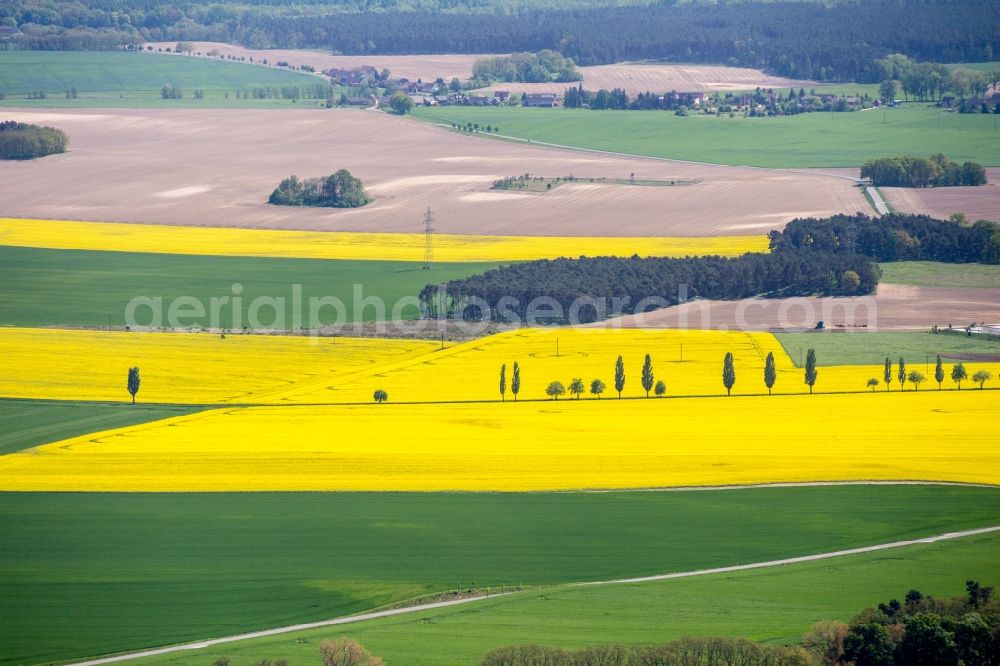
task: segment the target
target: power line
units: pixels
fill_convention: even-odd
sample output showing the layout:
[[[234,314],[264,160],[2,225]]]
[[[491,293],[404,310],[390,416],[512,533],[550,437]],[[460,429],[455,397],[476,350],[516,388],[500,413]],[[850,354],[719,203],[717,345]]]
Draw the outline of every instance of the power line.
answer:
[[[425,214],[424,224],[425,246],[424,261],[423,270],[430,270],[434,261],[433,246],[433,227],[434,217],[429,205]]]

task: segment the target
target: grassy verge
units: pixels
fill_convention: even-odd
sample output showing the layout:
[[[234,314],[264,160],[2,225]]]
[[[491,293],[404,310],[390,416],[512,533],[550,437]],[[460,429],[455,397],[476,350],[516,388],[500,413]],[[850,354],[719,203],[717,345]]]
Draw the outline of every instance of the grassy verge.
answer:
[[[497,127],[502,135],[557,144],[640,155],[727,164],[785,168],[858,166],[870,158],[903,154],[926,155],[942,152],[957,161],[974,160],[986,165],[1000,165],[1000,131],[995,124],[995,115],[949,114],[925,104],[913,104],[891,109],[849,113],[812,113],[780,118],[757,118],[701,116],[678,117],[673,114],[644,111],[601,111],[562,109],[453,107],[414,110],[414,116],[427,122],[465,124],[470,122]]]
[[[881,365],[887,356],[895,363],[901,356],[916,369],[926,371],[925,365],[929,364],[930,373],[925,373],[929,379],[933,372],[936,355],[940,354],[946,360],[961,360],[971,355],[1000,354],[1000,342],[980,336],[967,337],[963,335],[934,334],[930,332],[839,332],[827,331],[823,332],[781,333],[774,334],[796,365],[810,347],[816,350],[818,366],[856,365]]]
[[[9,453],[93,432],[122,427],[194,412],[199,408],[177,406],[173,407],[51,401],[16,400],[0,399],[0,455]]]
[[[1000,494],[994,489],[930,486],[847,486],[686,492],[510,494],[283,493],[191,494],[0,494],[0,529],[6,545],[0,552],[0,576],[5,592],[0,598],[0,664],[37,663],[184,641],[343,615],[444,590],[557,583],[623,577],[741,563],[813,553],[991,524],[1000,519]],[[481,645],[473,645],[464,663],[470,663]],[[571,614],[563,616],[567,627],[576,621]]]
[[[596,644],[656,644],[688,636],[741,636],[772,643],[797,643],[812,624],[822,619],[848,620],[862,609],[916,589],[935,596],[960,596],[968,579],[996,582],[1000,574],[1000,565],[995,555],[1000,537],[993,535],[804,564],[651,583],[598,587],[571,587],[527,592],[459,607],[351,625],[295,633],[132,662],[147,665],[205,665],[225,654],[241,665],[265,658],[286,658],[292,663],[315,663],[320,641],[349,635],[391,664],[442,666],[475,664],[487,651],[505,644],[538,643],[573,648]]]
[[[237,92],[251,92],[256,88],[299,87],[302,95],[310,93],[318,85],[326,85],[326,79],[301,73],[257,65],[209,59],[134,52],[104,52],[0,51],[0,93],[6,95],[0,106],[79,107],[163,107],[167,108],[238,107],[281,107],[316,106],[325,103],[325,99],[237,99]],[[160,97],[160,90],[166,83],[181,87],[184,97],[166,101]],[[29,93],[44,91],[47,99],[28,99]],[[65,93],[75,88],[79,97],[68,99]],[[204,99],[194,98],[194,90],[204,91]]]
[[[1000,265],[974,264],[956,264],[922,261],[881,263],[882,283],[924,286],[967,288],[983,288],[1000,289]]]
[[[40,249],[0,246],[0,324],[29,327],[57,325],[90,326],[122,326],[127,302],[136,297],[162,298],[164,318],[171,300],[184,296],[194,297],[205,306],[204,316],[184,318],[185,325],[209,325],[211,297],[233,297],[233,284],[242,285],[242,321],[246,323],[248,310],[256,297],[285,298],[281,306],[287,328],[292,326],[293,285],[302,285],[303,321],[308,317],[308,298],[334,296],[344,303],[347,322],[380,319],[374,306],[360,311],[354,303],[354,285],[361,285],[364,297],[379,297],[388,305],[384,318],[391,316],[391,307],[402,298],[416,296],[426,284],[463,277],[495,268],[496,264],[472,263],[436,264],[431,270],[422,270],[422,263],[406,262],[230,257]],[[322,312],[325,322],[336,320],[337,313],[330,307]],[[260,314],[266,325],[273,316],[273,309],[264,307]],[[419,316],[413,305],[401,311],[405,319]],[[220,309],[232,326],[232,304]],[[149,308],[142,309],[142,317],[149,318]]]

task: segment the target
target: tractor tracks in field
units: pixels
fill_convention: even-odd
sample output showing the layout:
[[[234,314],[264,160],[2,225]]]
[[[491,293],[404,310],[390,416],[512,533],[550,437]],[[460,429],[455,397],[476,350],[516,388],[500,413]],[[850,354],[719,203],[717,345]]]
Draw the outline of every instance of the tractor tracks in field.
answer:
[[[65,666],[96,666],[207,648],[246,640],[280,635],[300,631],[369,621],[378,619],[437,610],[515,594],[519,592],[504,592],[371,612],[326,620],[274,628],[217,638],[71,663]],[[712,568],[639,577],[577,583],[558,587],[576,587],[642,583],[744,571],[805,563],[926,544],[932,544],[951,540],[1000,532],[1000,525],[949,532],[931,536],[789,558]]]

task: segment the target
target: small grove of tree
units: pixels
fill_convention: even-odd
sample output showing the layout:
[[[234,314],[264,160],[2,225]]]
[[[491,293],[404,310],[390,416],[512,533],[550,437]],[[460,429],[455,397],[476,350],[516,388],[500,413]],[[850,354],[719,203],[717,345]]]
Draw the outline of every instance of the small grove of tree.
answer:
[[[505,401],[505,397],[507,385],[506,374],[506,364],[502,364],[500,371],[499,386],[499,391],[501,395],[503,401]]]
[[[766,358],[764,372],[764,381],[770,396],[772,393],[772,389],[776,381],[776,370],[773,352],[769,352]]]
[[[663,397],[666,392],[666,384],[662,379],[656,382],[654,389],[654,394],[658,397]]]
[[[811,348],[807,350],[805,371],[804,378],[805,382],[809,387],[810,394],[813,394],[813,388],[817,378],[818,374],[816,367],[816,355],[814,349]]]
[[[581,394],[585,392],[586,389],[582,378],[574,378],[570,384],[568,389],[570,394],[574,395],[578,400]]]
[[[654,376],[651,358],[650,354],[646,354],[645,357],[642,369],[641,382],[642,387],[645,391],[647,399],[654,385]]]
[[[919,390],[919,385],[925,381],[925,376],[918,371],[914,370],[908,374],[907,378],[910,383],[913,384],[915,391]]]
[[[968,375],[963,363],[958,363],[953,366],[951,373],[951,380],[956,383],[958,390],[961,390],[961,382],[967,379]]]
[[[941,355],[937,355],[936,360],[935,372],[934,377],[938,385],[940,392],[942,383],[945,377],[942,359]]]
[[[319,650],[322,660],[323,666],[383,666],[384,662],[381,658],[371,655],[360,643],[348,638],[332,641],[323,641],[320,645]]]
[[[327,177],[300,180],[294,175],[282,181],[269,197],[269,203],[277,205],[352,208],[364,206],[370,201],[361,181],[345,169],[341,169]]]
[[[590,384],[590,393],[600,399],[602,395],[606,388],[605,383],[600,379],[593,379]]]
[[[517,400],[517,396],[520,391],[521,381],[519,364],[514,361],[513,367],[511,385],[511,390],[515,403]]]
[[[400,115],[404,115],[413,109],[414,103],[411,97],[401,92],[393,94],[388,103],[391,112]]]
[[[903,602],[895,599],[861,611],[848,625],[835,622],[821,622],[803,637],[803,644],[815,663],[830,666],[853,663],[857,666],[935,666],[984,665],[996,663],[997,649],[996,637],[1000,631],[1000,603],[993,599],[992,588],[981,585],[978,581],[967,581],[965,597],[935,598],[910,589]]]
[[[979,388],[983,389],[985,382],[988,381],[992,378],[992,374],[988,371],[984,370],[980,370],[975,373],[972,378],[973,381],[979,384]]]
[[[727,395],[731,395],[731,391],[735,383],[736,378],[734,364],[734,358],[732,352],[727,352],[724,359],[724,366],[722,375],[723,383],[727,391]]]
[[[869,378],[866,385],[874,392],[879,384],[879,380],[876,378]]]
[[[138,393],[141,382],[139,367],[131,367],[128,372],[127,379],[127,389],[132,399],[132,404],[134,405],[136,401],[136,394]]]
[[[33,159],[51,154],[64,153],[68,144],[67,135],[62,131],[55,128],[11,121],[0,122],[0,159],[21,160]]]
[[[560,381],[552,381],[546,389],[546,394],[556,400],[566,393],[566,388]]]
[[[625,372],[624,367],[623,358],[620,354],[616,360],[615,371],[615,388],[618,394],[619,400],[625,384]]]
[[[884,372],[883,379],[886,387],[886,391],[889,391],[889,386],[891,383],[893,378],[892,369],[892,364],[890,358],[886,356],[884,367]]]
[[[928,158],[906,156],[868,160],[861,168],[861,177],[870,179],[875,186],[918,188],[952,186],[977,186],[987,184],[986,169],[978,163],[968,161],[960,165],[941,153]]]
[[[688,637],[668,644],[649,646],[598,645],[575,651],[566,651],[552,647],[532,644],[501,647],[490,652],[479,662],[479,666],[561,666],[607,665],[637,665],[680,666],[690,664],[739,664],[743,666],[810,666],[809,655],[802,648],[772,646],[740,638]]]
[[[161,99],[179,99],[183,98],[183,91],[181,87],[171,83],[167,83],[161,89]]]
[[[494,81],[538,83],[578,81],[582,79],[572,59],[564,57],[559,51],[545,49],[535,53],[520,52],[509,56],[487,57],[477,59],[473,65],[472,78],[478,82],[487,83]]]
[[[388,395],[386,391],[382,389],[374,390],[373,397],[376,403],[380,404],[388,400]]]

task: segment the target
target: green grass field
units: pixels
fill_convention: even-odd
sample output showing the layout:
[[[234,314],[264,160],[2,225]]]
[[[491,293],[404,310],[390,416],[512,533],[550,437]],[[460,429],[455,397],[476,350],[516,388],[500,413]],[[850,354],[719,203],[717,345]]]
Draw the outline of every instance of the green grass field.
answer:
[[[108,494],[12,493],[0,495],[0,586],[0,664],[38,663],[189,640],[342,615],[417,596],[454,589],[547,584],[632,576],[768,560],[993,524],[1000,520],[1000,493],[994,489],[932,486],[846,486],[685,492],[509,494],[340,494],[332,493]],[[569,614],[551,620],[572,627],[578,618]],[[505,642],[507,634],[496,632],[495,640]]]
[[[953,264],[923,261],[881,263],[882,282],[893,284],[900,284],[924,286],[981,288],[1000,289],[1000,265],[974,264]]]
[[[853,365],[882,365],[887,355],[895,364],[901,356],[915,369],[922,371],[931,380],[937,353],[941,355],[946,363],[951,360],[962,360],[984,354],[1000,354],[1000,341],[978,337],[968,337],[956,334],[923,332],[846,332],[827,331],[823,332],[788,333],[775,333],[776,337],[796,364],[809,348],[816,349],[818,366]],[[929,371],[924,367],[929,363]]]
[[[174,407],[50,401],[16,400],[4,399],[0,401],[0,455],[84,434],[192,413],[198,408]]]
[[[780,118],[757,118],[700,116],[678,117],[671,113],[643,111],[601,111],[562,109],[450,107],[414,110],[414,117],[433,123],[469,123],[498,126],[502,135],[565,145],[656,157],[739,165],[786,168],[859,166],[870,158],[906,154],[927,156],[941,151],[956,161],[974,160],[986,165],[1000,165],[1000,115],[953,114],[919,103],[891,109],[848,113],[812,113]]]
[[[422,270],[422,262],[398,262],[226,257],[39,249],[0,246],[0,325],[31,326],[66,325],[96,326],[123,325],[126,304],[135,296],[163,297],[165,319],[170,301],[178,296],[193,296],[205,305],[207,316],[184,321],[190,325],[209,325],[209,299],[233,295],[232,284],[242,284],[243,322],[253,299],[261,296],[285,298],[286,326],[291,329],[292,285],[302,284],[304,323],[308,323],[308,299],[312,296],[336,296],[345,304],[347,320],[375,321],[377,312],[369,306],[360,318],[354,307],[354,284],[363,285],[363,296],[377,296],[387,303],[387,318],[393,305],[404,297],[415,297],[427,283],[446,281],[496,268],[496,264],[468,263],[438,263],[430,270]],[[260,317],[267,326],[273,319],[272,310],[264,308]],[[419,314],[413,305],[401,311],[406,318],[414,318]],[[325,324],[335,319],[337,314],[328,307],[323,313]],[[142,309],[140,325],[146,323],[150,316],[148,309]],[[231,314],[225,324],[232,327],[231,306],[221,309]]]
[[[129,662],[149,666],[205,666],[224,654],[241,666],[263,659],[287,659],[293,664],[319,664],[318,647],[321,641],[347,636],[356,639],[391,665],[424,666],[474,665],[489,650],[508,644],[539,643],[573,649],[595,644],[658,644],[688,636],[740,636],[773,643],[796,643],[815,622],[824,619],[848,620],[862,609],[893,598],[901,598],[912,588],[936,596],[962,596],[966,579],[975,579],[994,585],[1000,578],[1000,536],[992,535],[936,544],[913,546],[890,551],[759,570],[650,583],[594,587],[567,587],[528,592],[453,608],[344,626],[313,630]]]
[[[294,103],[289,99],[236,99],[236,92],[261,87],[297,86],[310,89],[329,80],[310,75],[258,65],[194,57],[132,52],[86,52],[0,51],[0,91],[6,98],[0,102],[0,106],[78,107],[160,107],[166,108],[281,107],[316,106],[325,104],[325,100],[301,99]],[[167,82],[180,86],[185,96],[178,100],[162,100],[159,91]],[[39,100],[28,100],[27,93],[43,90],[49,97]],[[79,96],[75,99],[66,99],[65,92],[75,87]],[[194,90],[204,90],[206,99],[194,99]]]

